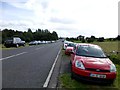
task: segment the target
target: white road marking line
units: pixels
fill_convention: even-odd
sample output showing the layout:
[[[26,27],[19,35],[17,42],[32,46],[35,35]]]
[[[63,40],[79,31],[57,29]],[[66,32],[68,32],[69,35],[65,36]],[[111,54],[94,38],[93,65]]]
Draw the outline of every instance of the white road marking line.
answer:
[[[45,89],[47,87],[49,82],[54,69],[56,63],[58,59],[58,57],[61,51],[61,47],[57,55],[57,57],[56,57],[51,69],[45,82],[43,86]]]
[[[41,47],[34,49],[37,50],[44,48],[44,46]]]
[[[24,52],[14,55],[3,58],[0,59],[0,61],[3,60],[10,58],[21,55],[26,53],[28,52]]]
[[[35,50],[38,50],[42,48],[41,46],[40,48],[36,48]]]

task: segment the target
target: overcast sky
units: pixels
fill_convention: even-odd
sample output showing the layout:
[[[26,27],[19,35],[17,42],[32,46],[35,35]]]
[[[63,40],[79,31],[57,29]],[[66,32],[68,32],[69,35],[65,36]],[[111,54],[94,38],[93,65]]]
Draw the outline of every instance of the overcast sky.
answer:
[[[28,28],[31,28],[33,32],[37,29],[39,28],[42,29],[47,29],[52,32],[52,31],[56,31],[57,32],[59,37],[77,37],[78,35],[82,35],[88,37],[89,37],[92,35],[93,35],[97,37],[116,37],[118,34],[118,1],[120,1],[120,0],[0,0],[0,29],[4,29],[5,28],[17,30],[22,31],[27,31]]]

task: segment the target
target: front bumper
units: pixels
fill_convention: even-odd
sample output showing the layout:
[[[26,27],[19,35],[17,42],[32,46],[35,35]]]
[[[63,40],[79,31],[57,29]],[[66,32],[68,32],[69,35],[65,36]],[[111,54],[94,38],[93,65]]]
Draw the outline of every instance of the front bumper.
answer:
[[[112,84],[113,83],[115,79],[108,79],[94,78],[88,77],[79,75],[75,73],[72,73],[74,78],[78,80],[82,80],[84,82],[91,83],[92,81],[92,83],[105,84]]]
[[[68,55],[70,55],[72,50],[65,50],[65,54]]]
[[[77,68],[73,68],[72,66],[72,73],[74,77],[81,80],[93,82],[98,83],[113,83],[116,77],[116,73],[114,72],[98,72],[85,70],[81,70]],[[106,75],[106,78],[102,78],[92,77],[90,77],[91,72],[93,74]]]

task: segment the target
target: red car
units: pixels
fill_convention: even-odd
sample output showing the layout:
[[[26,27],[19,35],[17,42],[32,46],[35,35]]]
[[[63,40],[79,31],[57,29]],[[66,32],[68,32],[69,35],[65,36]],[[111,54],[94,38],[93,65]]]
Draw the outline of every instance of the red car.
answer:
[[[66,56],[67,55],[70,55],[74,48],[75,47],[67,47],[65,51]]]
[[[75,78],[86,81],[89,81],[101,83],[108,83],[112,84],[113,82],[116,78],[116,68],[115,66],[109,58],[107,58],[103,51],[99,46],[91,44],[78,44],[75,50],[72,52],[71,57],[71,78]]]
[[[65,51],[65,52],[66,55],[70,55],[73,50],[74,50],[76,46],[75,43],[69,43],[66,48]]]

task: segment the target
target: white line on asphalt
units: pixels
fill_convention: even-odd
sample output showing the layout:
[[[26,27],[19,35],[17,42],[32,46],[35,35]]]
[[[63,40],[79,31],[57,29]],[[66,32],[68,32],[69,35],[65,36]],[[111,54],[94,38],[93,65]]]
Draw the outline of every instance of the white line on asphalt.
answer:
[[[38,50],[44,47],[39,47],[41,48],[37,48],[34,50]]]
[[[51,69],[45,82],[43,86],[45,89],[47,87],[49,82],[54,69],[56,63],[58,59],[58,57],[61,51],[61,47],[57,55],[57,57],[56,57]]]
[[[21,55],[26,53],[28,52],[24,52],[14,55],[3,58],[0,59],[0,61],[3,60],[10,58]]]

